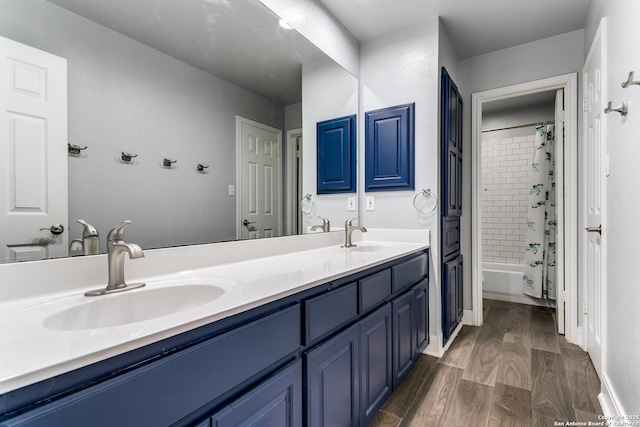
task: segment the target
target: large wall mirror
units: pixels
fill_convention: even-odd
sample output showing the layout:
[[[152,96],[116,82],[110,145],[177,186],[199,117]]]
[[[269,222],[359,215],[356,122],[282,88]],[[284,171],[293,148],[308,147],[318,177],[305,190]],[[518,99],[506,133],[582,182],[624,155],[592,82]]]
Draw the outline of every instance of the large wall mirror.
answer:
[[[66,108],[64,153],[59,174],[46,157],[53,151],[48,140],[53,120],[3,105],[3,114],[11,116],[0,141],[4,177],[0,179],[1,215],[10,219],[23,215],[28,230],[19,235],[19,227],[7,222],[0,224],[0,262],[24,261],[83,254],[68,248],[73,239],[82,239],[83,226],[76,221],[82,219],[96,228],[100,234],[99,253],[105,253],[107,231],[127,218],[134,223],[126,229],[127,239],[146,249],[217,242],[243,238],[277,236],[300,233],[314,220],[299,212],[305,186],[315,188],[314,162],[301,157],[315,150],[315,122],[357,113],[357,80],[256,0],[3,0],[0,6],[0,37],[63,59],[66,69],[57,79],[67,85],[63,104],[52,107],[53,115]],[[3,52],[3,75],[10,75],[18,90],[31,96],[31,87],[50,90],[57,80],[45,80],[56,73],[30,62]],[[267,165],[242,155],[237,143],[245,137],[256,151],[266,151],[277,160]],[[267,211],[278,218],[267,233],[257,233],[250,213]],[[51,220],[44,214],[56,204],[67,209],[62,220]],[[51,173],[62,179],[66,192],[48,189]],[[332,216],[331,205],[318,203],[317,216]],[[21,197],[18,193],[31,185],[34,194]],[[67,154],[67,143],[85,149]],[[63,234],[56,234],[54,222],[64,224]],[[239,161],[251,164],[247,173],[241,172]],[[34,135],[36,143],[23,143]]]

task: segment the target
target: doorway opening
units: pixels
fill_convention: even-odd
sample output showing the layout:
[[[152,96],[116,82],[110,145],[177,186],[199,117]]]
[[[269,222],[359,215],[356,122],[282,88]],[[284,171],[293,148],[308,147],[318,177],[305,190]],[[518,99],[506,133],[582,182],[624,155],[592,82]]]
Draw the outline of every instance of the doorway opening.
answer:
[[[569,341],[578,342],[577,325],[577,240],[576,236],[577,214],[577,74],[564,75],[477,93],[472,95],[472,236],[474,243],[472,247],[472,282],[473,324],[481,325],[483,321],[483,230],[486,214],[482,210],[482,196],[484,192],[482,169],[482,121],[484,112],[491,112],[491,103],[506,104],[513,103],[525,96],[544,98],[546,93],[561,91],[560,102],[564,107],[564,115],[559,116],[564,122],[564,140],[558,138],[556,149],[556,169],[555,173],[556,189],[557,243],[556,258],[557,277],[556,290],[556,302],[559,333],[565,333]],[[492,128],[495,132],[505,131],[499,125]],[[561,127],[556,123],[559,133]],[[554,120],[559,119],[556,113]]]

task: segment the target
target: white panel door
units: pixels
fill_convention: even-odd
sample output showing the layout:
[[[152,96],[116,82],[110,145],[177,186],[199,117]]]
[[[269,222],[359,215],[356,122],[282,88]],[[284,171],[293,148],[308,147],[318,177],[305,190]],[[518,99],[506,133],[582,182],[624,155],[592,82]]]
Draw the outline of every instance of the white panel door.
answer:
[[[244,239],[251,239],[280,236],[281,232],[281,195],[280,158],[282,132],[276,129],[244,118],[237,117],[239,140],[238,146],[239,160],[239,206],[238,237]]]
[[[0,121],[0,262],[30,260],[64,256],[68,255],[68,221],[67,94],[67,63],[65,59],[0,36],[0,110],[3,116]],[[55,234],[48,230],[55,224],[61,224],[64,228],[63,234]]]
[[[586,164],[584,169],[585,191],[584,207],[585,211],[586,238],[585,259],[583,265],[583,276],[585,280],[586,347],[596,370],[601,375],[602,363],[602,303],[603,293],[602,288],[604,259],[603,258],[603,238],[601,226],[603,222],[604,158],[604,78],[603,74],[604,56],[604,25],[601,24],[584,66],[583,77],[585,104],[584,118],[585,160]]]

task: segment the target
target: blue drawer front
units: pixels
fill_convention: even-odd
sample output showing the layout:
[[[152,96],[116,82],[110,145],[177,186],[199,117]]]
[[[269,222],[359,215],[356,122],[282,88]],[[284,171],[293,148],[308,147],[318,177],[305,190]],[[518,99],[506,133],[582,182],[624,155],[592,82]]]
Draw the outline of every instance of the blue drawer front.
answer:
[[[357,287],[355,282],[305,301],[305,344],[308,344],[341,326],[357,316]]]
[[[150,426],[171,425],[254,376],[298,349],[300,345],[300,305],[295,305],[204,342],[97,385],[81,391],[19,416],[2,422],[0,426],[44,426],[51,427],[76,425],[105,426]]]
[[[384,300],[391,295],[391,269],[387,269],[366,278],[359,280],[360,300],[360,313],[363,313]]]
[[[423,254],[402,263],[396,266],[392,267],[393,279],[392,291],[395,293],[417,282],[427,275],[428,271],[428,258],[426,253]]]

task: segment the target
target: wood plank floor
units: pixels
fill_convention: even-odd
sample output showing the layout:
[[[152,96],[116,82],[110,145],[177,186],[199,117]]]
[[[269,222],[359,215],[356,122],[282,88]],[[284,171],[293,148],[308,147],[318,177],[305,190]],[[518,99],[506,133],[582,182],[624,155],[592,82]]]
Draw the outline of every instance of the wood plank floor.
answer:
[[[551,309],[484,299],[484,325],[480,327],[464,326],[445,355],[440,359],[423,354],[419,358],[413,371],[388,400],[370,423],[369,427],[392,427],[465,426],[482,427],[507,426],[538,427],[553,426],[555,421],[594,421],[602,412],[597,397],[600,390],[600,383],[588,355],[578,347],[569,343],[556,333],[555,313]]]

